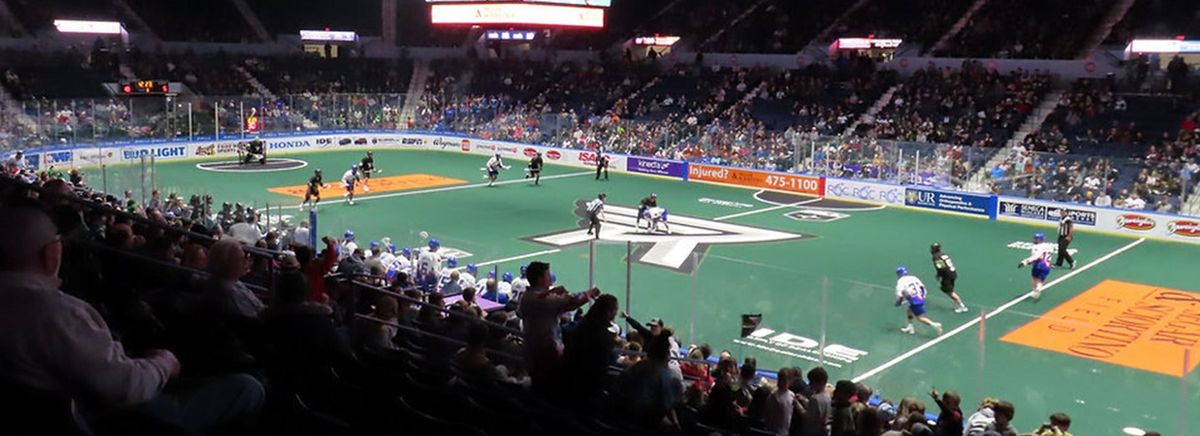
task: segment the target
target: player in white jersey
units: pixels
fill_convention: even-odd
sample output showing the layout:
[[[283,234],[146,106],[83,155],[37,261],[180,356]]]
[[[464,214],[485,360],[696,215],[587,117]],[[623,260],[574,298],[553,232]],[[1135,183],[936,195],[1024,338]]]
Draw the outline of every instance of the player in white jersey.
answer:
[[[394,244],[385,242],[383,249],[377,256],[380,263],[386,267],[390,267],[393,262],[395,258],[395,253],[396,247]]]
[[[487,186],[491,187],[497,178],[500,170],[503,169],[509,169],[510,167],[504,164],[500,153],[497,153],[488,160],[483,169],[486,173],[485,178],[489,181]]]
[[[427,292],[432,292],[433,287],[437,285],[442,268],[442,259],[441,254],[437,252],[440,247],[440,241],[436,239],[430,239],[427,248],[422,250],[418,257],[415,274],[417,285],[425,288]]]
[[[459,284],[462,289],[466,289],[471,287],[475,287],[477,283],[475,276],[477,272],[477,266],[474,264],[467,264],[465,271],[460,271],[460,280]]]
[[[355,187],[360,178],[357,164],[353,166],[344,173],[341,180],[346,192],[344,195],[347,199],[347,203],[350,205],[354,205],[354,193]]]
[[[458,262],[456,256],[449,256],[446,261],[446,266],[441,269],[439,275],[439,290],[452,280],[451,275],[457,268]],[[461,275],[460,273],[458,281],[461,285]]]
[[[511,272],[506,272],[502,274],[502,279],[497,285],[498,290],[501,294],[509,296],[511,298],[513,294],[513,287],[512,283],[514,278]]]
[[[355,241],[355,236],[354,232],[350,230],[346,230],[343,235],[343,239],[339,245],[338,259],[341,260],[352,255],[354,251],[358,249],[358,245]]]
[[[650,233],[658,232],[660,227],[664,228],[667,234],[672,234],[668,222],[668,211],[664,208],[656,207],[652,207],[645,210],[642,217],[638,218],[647,220],[647,231]]]
[[[1050,260],[1057,250],[1057,245],[1045,242],[1045,235],[1037,232],[1034,236],[1034,244],[1031,249],[1031,256],[1023,260],[1018,265],[1018,269],[1028,265],[1032,265],[1032,286],[1031,297],[1036,300],[1040,298],[1041,292],[1045,281],[1051,271]]]
[[[894,304],[898,307],[907,303],[906,320],[906,326],[900,330],[911,335],[916,333],[912,322],[914,318],[934,328],[939,336],[943,333],[942,324],[936,322],[926,316],[925,300],[927,292],[924,284],[918,277],[908,275],[907,267],[899,266],[896,271],[897,276],[896,291],[897,298]]]
[[[411,248],[406,247],[397,255],[396,255],[388,267],[389,271],[399,272],[411,276],[413,272],[413,264],[411,260],[412,255]]]
[[[520,265],[520,276],[512,281],[512,295],[514,300],[519,301],[524,292],[527,290],[530,284],[526,276],[527,265]]]

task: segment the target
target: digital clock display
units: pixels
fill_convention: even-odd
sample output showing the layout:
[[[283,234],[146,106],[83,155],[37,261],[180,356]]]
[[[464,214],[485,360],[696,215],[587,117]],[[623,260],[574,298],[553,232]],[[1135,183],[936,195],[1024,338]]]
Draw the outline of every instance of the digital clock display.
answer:
[[[124,82],[119,84],[119,90],[122,95],[161,95],[170,94],[170,86],[168,81],[162,80],[140,80]]]

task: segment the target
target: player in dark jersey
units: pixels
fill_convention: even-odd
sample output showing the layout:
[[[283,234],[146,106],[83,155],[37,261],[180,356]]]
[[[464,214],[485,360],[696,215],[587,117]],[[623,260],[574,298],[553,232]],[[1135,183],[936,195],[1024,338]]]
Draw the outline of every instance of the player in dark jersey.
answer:
[[[936,242],[931,245],[930,249],[932,256],[932,261],[936,270],[937,278],[940,284],[940,290],[955,302],[957,306],[954,310],[957,313],[963,313],[969,310],[955,290],[955,284],[957,277],[957,271],[952,259],[948,254],[943,253],[940,244]]]
[[[360,162],[359,172],[363,185],[364,192],[369,192],[369,182],[371,175],[375,170],[373,152],[367,150],[365,158],[364,156]]]
[[[640,228],[640,223],[646,213],[650,208],[657,207],[657,195],[653,193],[642,199],[639,205],[639,209],[637,214],[635,227]],[[652,223],[648,223],[648,225]]]
[[[535,181],[534,185],[540,185],[540,173],[544,164],[542,156],[539,151],[530,161],[527,167],[527,173],[526,178],[533,178]]]
[[[310,203],[315,210],[317,204],[320,200],[320,190],[325,186],[323,182],[322,173],[321,169],[316,169],[313,175],[308,182],[307,188],[304,201],[300,207],[302,208]]]
[[[596,180],[601,180],[601,175],[603,171],[603,180],[608,181],[608,169],[610,162],[610,158],[605,154],[601,151],[596,152],[598,155],[596,161]]]

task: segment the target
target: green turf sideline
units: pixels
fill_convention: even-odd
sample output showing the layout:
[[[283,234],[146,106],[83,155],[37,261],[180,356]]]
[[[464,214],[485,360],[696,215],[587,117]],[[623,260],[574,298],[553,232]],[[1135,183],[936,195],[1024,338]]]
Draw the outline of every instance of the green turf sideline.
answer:
[[[767,212],[787,208],[800,206],[806,204],[822,201],[824,198],[817,198],[813,199],[809,199],[787,204],[782,204],[762,209],[736,213],[715,218],[712,219],[715,221],[720,221]]]
[[[981,317],[976,317],[954,329],[914,348],[852,379],[856,383],[861,382],[882,372],[966,330],[979,323],[984,319],[989,319],[1030,298],[1033,291],[1029,291],[988,313]],[[1105,255],[1046,284],[1043,288],[1043,292],[1056,285],[1069,279],[1082,272],[1087,270],[1145,242],[1147,238],[1140,238]]]
[[[415,195],[459,190],[475,188],[488,187],[488,183],[476,183],[478,184],[461,185],[421,190],[406,191],[368,196],[360,196],[355,198],[355,202]],[[549,180],[587,175],[593,174],[591,171],[580,172],[541,177],[542,180]],[[513,179],[515,180],[499,181],[494,183],[494,186],[498,186],[522,183],[529,183],[529,179]],[[344,197],[340,199],[328,200],[322,200],[317,207],[324,205],[344,203],[348,200]],[[294,206],[287,206],[283,209],[301,209],[303,205],[296,205]]]

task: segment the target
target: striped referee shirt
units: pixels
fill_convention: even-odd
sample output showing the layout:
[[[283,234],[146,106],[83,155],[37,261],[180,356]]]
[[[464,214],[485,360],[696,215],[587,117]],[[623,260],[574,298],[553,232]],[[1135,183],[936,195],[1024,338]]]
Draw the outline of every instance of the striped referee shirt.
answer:
[[[1060,218],[1058,229],[1058,239],[1064,239],[1072,235],[1073,227],[1073,220],[1068,216]]]

